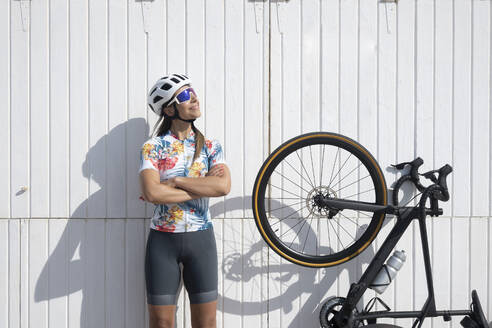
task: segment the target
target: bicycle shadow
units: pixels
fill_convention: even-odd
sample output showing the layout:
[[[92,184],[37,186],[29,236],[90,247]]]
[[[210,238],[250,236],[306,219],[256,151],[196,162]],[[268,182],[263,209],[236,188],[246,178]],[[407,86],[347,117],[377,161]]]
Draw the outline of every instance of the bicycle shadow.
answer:
[[[261,295],[261,301],[250,301],[242,299],[234,299],[222,294],[219,295],[218,310],[239,315],[259,315],[263,309],[267,308],[271,311],[281,309],[285,315],[294,310],[294,302],[298,302],[302,293],[308,294],[307,298],[303,300],[303,304],[289,324],[288,328],[299,326],[302,321],[302,327],[319,327],[319,313],[325,293],[335,285],[339,276],[346,272],[350,282],[356,282],[362,274],[364,266],[371,262],[375,253],[374,245],[370,245],[361,254],[349,261],[338,266],[327,268],[306,268],[283,260],[283,264],[278,261],[279,257],[268,257],[275,263],[267,263],[268,267],[266,271],[270,274],[276,275],[270,279],[279,282],[286,289],[277,296],[270,298],[262,290]],[[255,266],[255,261],[250,259],[257,253],[267,248],[267,244],[262,239],[251,244],[246,252],[241,255],[241,241],[231,241],[238,246],[238,250],[224,254],[224,261],[222,269],[224,279],[239,282],[248,282],[255,279],[260,280],[265,273],[264,263]],[[251,196],[228,199],[225,203],[220,202],[210,207],[212,218],[223,214],[223,209],[226,208],[231,211],[246,208],[251,209]],[[300,237],[315,235],[310,225],[309,230],[305,229]],[[330,247],[320,247],[319,252],[323,254],[327,254],[333,251]],[[367,225],[362,225],[357,231],[357,239],[365,230]],[[311,239],[309,247],[315,247],[318,239]],[[285,205],[276,201],[272,201],[272,207]],[[288,208],[286,216],[296,212],[293,208]],[[389,222],[390,218],[386,218],[383,223],[383,227]],[[362,308],[362,298],[357,307]],[[320,279],[317,279],[318,272],[321,272]],[[255,285],[261,286],[258,280]],[[235,249],[228,244],[229,249]],[[227,309],[222,305],[227,303]],[[250,205],[243,208],[243,204]],[[331,295],[335,296],[346,296],[344,295]]]

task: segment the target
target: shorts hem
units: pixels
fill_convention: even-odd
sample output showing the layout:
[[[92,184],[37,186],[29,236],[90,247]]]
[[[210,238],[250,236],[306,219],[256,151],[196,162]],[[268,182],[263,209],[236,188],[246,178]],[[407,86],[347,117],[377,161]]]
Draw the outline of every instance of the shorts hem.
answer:
[[[213,291],[204,292],[192,294],[189,294],[190,304],[196,304],[209,302],[217,300],[218,296],[218,292],[217,290],[213,290]]]
[[[151,305],[177,305],[177,302],[176,295],[169,294],[165,295],[155,295],[147,294],[147,303]]]

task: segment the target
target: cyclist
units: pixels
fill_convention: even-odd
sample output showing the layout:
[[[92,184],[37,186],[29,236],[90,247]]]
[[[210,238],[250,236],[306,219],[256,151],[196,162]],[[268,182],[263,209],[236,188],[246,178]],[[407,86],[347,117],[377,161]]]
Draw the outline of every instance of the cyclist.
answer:
[[[222,148],[218,141],[206,139],[194,125],[194,121],[201,116],[200,103],[188,77],[182,74],[171,74],[158,80],[148,93],[148,105],[160,118],[154,127],[153,136],[142,145],[139,174],[143,200],[156,204],[155,205],[146,246],[145,269],[147,300],[151,328],[160,327],[174,327],[174,320],[181,273],[179,263],[183,264],[183,279],[190,301],[192,327],[216,327],[217,283],[217,254],[215,236],[208,206],[210,197],[216,197],[228,194],[230,190],[230,172],[224,160]]]

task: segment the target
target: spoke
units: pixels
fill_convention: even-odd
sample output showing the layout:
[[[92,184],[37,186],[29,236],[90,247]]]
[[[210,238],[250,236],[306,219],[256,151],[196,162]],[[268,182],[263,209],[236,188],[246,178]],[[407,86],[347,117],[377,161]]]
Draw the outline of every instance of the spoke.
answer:
[[[364,212],[359,210],[354,210],[360,214],[362,214],[368,217],[372,218],[372,215],[368,215],[368,214]]]
[[[309,180],[308,180],[298,171],[285,159],[285,161],[292,169],[296,171],[296,173],[298,173],[299,177],[300,175],[302,179],[304,179],[314,190],[314,187]]]
[[[331,245],[331,241],[329,229],[329,225],[328,223],[329,219],[328,218],[327,223],[328,237],[329,241],[330,255],[331,253],[331,249],[332,249]]]
[[[332,227],[333,231],[334,230],[338,240],[345,250],[345,247],[341,241],[339,236],[338,235],[338,234],[335,228],[334,229],[332,222],[331,224],[331,220],[328,220],[328,221]]]
[[[340,148],[338,148],[335,158],[333,165],[331,174],[330,179],[331,182],[332,180],[333,174],[335,166],[339,152],[340,152]]]
[[[297,203],[287,205],[279,208],[273,209],[267,212],[275,211],[273,210],[278,210],[280,209],[289,207],[300,204],[304,202],[304,200],[301,201]]]
[[[320,226],[320,217],[318,217],[317,220],[317,234],[320,235],[319,224]],[[316,248],[316,255],[318,255],[318,245],[320,241],[320,238],[317,239]]]
[[[370,176],[371,175],[368,175],[364,177],[349,184],[335,191],[335,192],[339,192],[339,191],[352,185]]]
[[[286,219],[294,214],[298,212],[304,208],[308,206],[306,205],[302,207],[299,210],[292,213],[287,216],[288,217],[283,218],[276,222],[270,225],[270,226],[274,226],[273,225],[278,223],[285,219]]]
[[[362,194],[370,191],[374,190],[374,188],[367,190],[359,193],[348,196],[345,197],[348,198]]]
[[[292,239],[290,246],[289,244],[289,248],[291,248],[292,244],[295,239],[295,237],[299,235],[299,234],[302,230],[303,227],[307,221],[307,218],[309,218],[309,215],[304,221],[299,231],[298,230],[298,234],[294,236],[293,241]],[[310,215],[312,214],[311,212]]]
[[[306,244],[309,234],[312,229],[308,229],[308,231],[305,241],[302,251],[303,254],[304,252],[304,251]],[[312,221],[314,217],[313,215],[311,218],[311,220],[309,224],[310,227],[312,222]]]
[[[358,224],[351,219],[342,213],[340,211],[339,214],[343,216],[348,219],[348,220],[352,222],[359,228],[360,228]]]
[[[283,174],[278,172],[274,170],[273,172],[274,172],[280,175],[289,181],[303,190],[307,193],[309,193],[309,191],[308,191],[288,178],[283,175]]]
[[[323,149],[321,162],[320,171],[320,187],[322,184],[322,174],[324,155],[325,146],[323,143]]]
[[[350,153],[350,154],[345,161],[338,171],[337,173],[329,183],[328,188],[332,185],[331,184],[336,177],[341,171],[347,162],[348,160],[352,155],[352,153]]]
[[[310,185],[313,186],[313,184],[308,173],[303,164],[303,162],[300,157],[296,150],[295,152],[300,162],[302,167],[306,173],[306,174],[308,178],[311,182]]]
[[[272,184],[271,182],[270,185],[278,189],[286,192],[290,194],[299,197],[296,199],[302,198],[304,198],[299,195],[297,195],[287,190],[285,190]]]
[[[355,240],[355,239],[356,238],[351,235],[350,234],[343,226],[342,224],[341,226],[339,222],[336,223],[351,237]]]
[[[309,146],[311,161],[312,166],[313,178],[314,184],[316,187],[316,182],[314,169],[314,165],[312,155],[311,145]]]
[[[360,162],[357,166],[346,175],[340,180],[339,179],[339,183],[344,180],[347,176],[357,169],[359,168],[362,163]]]

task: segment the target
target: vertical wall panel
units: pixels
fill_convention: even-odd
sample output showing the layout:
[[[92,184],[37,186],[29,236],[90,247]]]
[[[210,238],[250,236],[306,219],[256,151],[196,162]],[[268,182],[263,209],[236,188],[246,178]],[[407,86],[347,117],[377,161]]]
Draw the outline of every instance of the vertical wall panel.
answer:
[[[49,94],[50,106],[49,121],[50,119],[49,131],[50,139],[49,156],[50,169],[49,176],[50,180],[49,184],[50,188],[50,217],[67,217],[69,200],[68,177],[69,164],[67,160],[68,158],[69,135],[68,131],[69,127],[69,56],[68,23],[68,3],[65,1],[51,1],[49,10],[50,32],[50,37],[49,41],[50,49]]]
[[[126,168],[125,153],[125,125],[127,121],[127,112],[126,114],[127,101],[125,96],[127,93],[126,86],[127,76],[127,51],[126,4],[119,0],[112,0],[108,2],[108,20],[107,24],[108,32],[108,97],[108,130],[105,139],[107,139],[107,148],[106,152],[107,160],[107,178],[104,188],[107,193],[107,216],[112,217],[121,218],[126,216],[126,207],[121,205],[125,203],[126,195],[126,181],[121,177],[125,177]]]
[[[426,143],[431,144],[434,150],[433,167],[425,166],[430,170],[448,163],[453,166],[452,147],[453,134],[452,123],[452,117],[453,55],[453,6],[452,1],[433,1],[435,20],[434,25],[435,29],[433,37],[434,43],[434,53],[433,57],[434,63],[433,89],[434,93],[433,104],[434,121],[433,119],[434,134],[432,140]],[[444,218],[434,220],[434,243],[433,256],[436,260],[433,264],[433,274],[440,279],[435,279],[434,286],[436,294],[436,303],[442,308],[459,309],[453,302],[453,297],[451,293],[452,279],[454,275],[451,264],[457,261],[455,253],[450,250],[453,243],[453,217]],[[453,195],[454,178],[456,170],[450,175],[447,181],[450,194],[450,201],[440,204],[446,216],[453,216],[451,203],[457,198]],[[455,319],[446,326],[454,327],[460,323]]]
[[[375,158],[378,158],[378,112],[377,94],[378,86],[377,80],[378,66],[377,56],[378,46],[378,3],[370,1],[360,1],[359,6],[358,65],[358,116],[359,120],[358,129],[358,140],[364,141],[364,145]],[[356,268],[351,276],[358,280],[367,267],[370,260],[374,253],[374,244],[369,246],[361,255],[355,258]],[[361,227],[368,224],[370,219],[365,215],[360,213],[357,222]],[[369,291],[364,296],[359,305],[360,307],[368,302],[375,292]],[[370,189],[366,186],[367,181],[360,181],[358,193]],[[357,198],[363,200],[363,194]],[[362,178],[359,170],[359,179]]]
[[[243,3],[233,1],[225,3],[225,82],[224,86],[225,120],[225,135],[223,147],[228,166],[231,171],[231,175],[234,179],[234,183],[231,183],[231,192],[225,197],[227,205],[230,199],[244,196],[244,182],[240,177],[244,176],[243,166],[244,162],[244,123],[243,119],[244,115],[244,48],[245,42],[244,38]],[[238,208],[232,208],[228,212],[227,216],[236,218],[240,218],[244,217],[244,204]]]
[[[89,6],[87,2],[83,1],[70,1],[70,18],[69,22],[70,34],[70,96],[70,128],[69,132],[70,148],[70,197],[69,212],[71,217],[82,218],[87,217],[88,198],[89,168],[88,162],[89,116],[88,98],[89,92],[88,85],[89,59],[88,38],[89,28],[88,24]]]
[[[88,51],[88,35],[89,31],[88,20],[88,3],[85,1],[70,1],[69,11],[70,68],[69,66],[70,73],[69,88],[70,96],[68,109],[69,113],[70,126],[69,133],[70,164],[69,187],[70,192],[69,207],[69,215],[72,217],[83,218],[87,217],[89,172],[87,163],[89,130],[88,101],[89,90],[88,87],[88,66],[89,60]],[[45,15],[43,12],[38,14]],[[45,188],[48,188],[47,183]]]
[[[321,131],[327,131],[340,132],[340,118],[339,95],[340,91],[339,78],[340,69],[339,65],[340,51],[340,21],[339,10],[340,2],[336,1],[321,1],[321,14],[320,35],[321,39],[320,50],[322,53],[320,56],[320,91]],[[321,290],[319,297],[321,301],[317,308],[319,313],[322,301],[331,296],[338,295],[338,286],[336,278],[340,270],[335,267],[321,270],[320,290]],[[320,235],[320,239],[326,243],[326,238]],[[329,161],[331,166],[333,159]]]
[[[213,0],[206,2],[205,7],[205,59],[205,85],[201,102],[201,106],[204,110],[205,115],[200,118],[204,123],[203,133],[209,139],[217,139],[224,146],[225,128],[226,116],[230,115],[225,108],[225,98],[224,93],[217,90],[225,90],[225,68],[224,64],[225,60],[225,48],[224,41],[225,30],[224,21],[225,9],[222,1]],[[223,200],[222,196],[217,198],[210,198],[210,206]],[[225,158],[226,162],[229,159]]]
[[[394,164],[398,161],[395,152],[397,145],[397,118],[396,114],[397,102],[397,78],[396,74],[397,66],[397,35],[398,31],[397,12],[397,6],[393,3],[387,2],[383,3],[379,2],[378,9],[378,86],[377,94],[378,108],[378,148],[377,159],[385,176],[386,182],[389,190],[397,175],[395,171],[386,169],[389,164]],[[412,303],[411,291],[413,287],[412,276],[412,265],[410,255],[407,260],[405,271],[400,272],[403,281],[409,281],[405,284],[399,284],[396,281],[394,286],[389,286],[382,299],[392,308],[407,308],[411,307]],[[388,221],[376,239],[374,246],[374,252],[380,247],[393,227],[395,223],[389,216]],[[406,296],[401,299],[395,298],[395,288],[400,286],[400,292]],[[408,326],[408,320],[402,319],[397,319],[395,324],[403,326]],[[391,323],[396,320],[384,319],[380,322]],[[388,193],[388,203],[391,196],[391,192]],[[402,239],[402,243],[408,243],[406,239]],[[382,310],[381,305],[376,308]],[[401,248],[398,244],[397,249]]]
[[[116,219],[109,219],[106,223],[106,231],[104,248],[106,253],[105,256],[105,284],[104,288],[105,298],[105,314],[106,318],[105,327],[124,327],[125,323],[124,317],[125,309],[125,288],[126,286],[124,277],[125,243],[125,224],[124,220]]]
[[[468,305],[470,298],[469,294],[470,278],[469,270],[470,260],[470,208],[471,200],[470,196],[471,182],[470,166],[471,150],[471,63],[471,1],[454,1],[454,29],[453,70],[454,74],[453,79],[453,169],[459,173],[453,175],[454,182],[453,195],[453,215],[457,217],[453,221],[452,270],[452,307],[462,308]]]
[[[148,226],[149,220],[134,219],[126,221],[125,228],[125,283],[124,287],[125,297],[125,304],[124,319],[127,327],[135,327],[141,325],[145,322],[145,326],[148,326],[147,319],[147,308],[146,291],[144,271],[144,264],[146,245],[148,234]]]
[[[233,219],[223,219],[222,250],[222,265],[218,267],[228,270],[225,272],[221,272],[223,288],[222,292],[223,306],[222,321],[221,326],[226,327],[235,326],[242,327],[241,322],[241,318],[243,309],[242,305],[243,295],[242,283],[240,279],[232,279],[235,277],[241,277],[241,271],[238,270],[244,267],[242,247],[242,239],[243,233],[240,221]]]
[[[20,2],[13,2],[11,10],[11,32],[10,36],[11,48],[11,70],[16,73],[14,78],[11,79],[11,125],[12,131],[16,131],[11,137],[11,159],[10,163],[11,171],[11,188],[10,193],[12,196],[12,210],[11,215],[18,218],[29,216],[29,193],[21,189],[29,186],[29,158],[30,154],[29,135],[29,68],[29,36],[28,32],[23,30],[22,14],[27,14],[25,6],[21,12]],[[29,29],[25,25],[24,28]]]
[[[486,216],[491,215],[489,210],[490,206],[490,183],[483,183],[490,181],[490,144],[491,140],[490,127],[491,110],[490,103],[490,49],[491,45],[490,40],[490,23],[491,7],[489,1],[476,1],[472,3],[472,33],[471,37],[472,47],[472,68],[471,121],[471,177],[470,181],[471,213],[474,216]]]
[[[104,138],[108,131],[108,84],[108,57],[107,59],[108,49],[107,6],[106,2],[90,0],[89,3],[89,151],[88,155],[89,183],[88,217],[93,218],[107,217],[107,195],[108,191],[106,187],[109,182],[106,167],[108,164],[108,138]]]
[[[242,175],[235,173],[232,177],[232,182],[242,184],[241,197],[228,200],[226,204],[226,216],[233,209],[242,209],[243,243],[242,247],[243,261],[243,299],[243,314],[242,318],[244,327],[260,326],[264,327],[268,325],[269,313],[269,299],[267,293],[267,286],[268,258],[264,256],[267,252],[268,248],[258,232],[256,225],[252,219],[252,204],[251,196],[254,182],[259,169],[265,157],[266,149],[268,149],[268,134],[263,131],[268,122],[264,118],[268,110],[268,103],[263,101],[270,82],[267,60],[269,55],[268,38],[268,29],[269,25],[268,16],[270,12],[268,3],[248,2],[243,2],[243,62],[241,66],[243,71],[243,80],[242,117],[235,118],[242,122],[243,158],[241,167],[243,171]],[[239,154],[234,149],[234,140],[225,139],[228,160]],[[231,171],[240,169],[230,167]],[[235,216],[240,214],[236,212]]]
[[[8,283],[7,287],[8,293],[8,304],[5,306],[8,310],[7,316],[8,318],[8,328],[12,327],[16,328],[21,327],[20,320],[20,307],[21,299],[20,290],[21,286],[20,259],[20,220],[16,219],[14,220],[9,220],[8,225],[8,266],[7,264],[8,272]]]
[[[68,281],[67,248],[68,241],[64,232],[68,219],[48,220],[48,242],[49,258],[46,264],[47,268],[46,277],[48,285],[48,326],[59,328],[67,326],[68,318],[67,308],[68,306]],[[91,266],[84,268],[86,272],[93,269]]]
[[[270,69],[270,99],[266,107],[269,112],[269,148],[265,149],[267,153],[272,152],[282,143],[293,137],[302,133],[302,67],[303,63],[302,52],[303,36],[302,31],[303,25],[302,6],[307,2],[297,1],[291,1],[287,4],[281,3],[282,8],[283,20],[289,24],[280,25],[282,33],[278,33],[278,27],[271,32]],[[305,270],[281,258],[269,248],[264,254],[268,257],[268,279],[265,280],[268,312],[268,326],[277,327],[301,327],[301,297],[302,289],[300,284],[303,280],[299,273]],[[284,184],[281,184],[280,176],[276,175],[272,177],[272,185],[288,189],[293,186],[284,179]],[[288,197],[289,194],[271,186],[269,192],[274,198]],[[279,234],[286,233],[290,227],[294,227],[295,219],[286,219],[290,221],[280,227]],[[270,5],[271,17],[276,18],[278,8],[274,5]],[[285,172],[289,168],[284,168],[277,167],[276,172]],[[296,174],[295,179],[297,184],[301,182],[300,176]],[[300,207],[292,205],[291,212],[297,211]],[[271,209],[283,206],[283,205],[271,205]],[[297,162],[293,163],[299,170],[300,166]],[[290,190],[297,194],[301,190]],[[318,76],[314,76],[312,81],[316,81]],[[270,213],[274,218],[277,213]],[[282,273],[286,275],[282,280]],[[272,303],[276,299],[279,303]],[[278,267],[283,270],[274,270]],[[288,201],[287,205],[293,204]]]
[[[11,150],[11,138],[10,134],[11,128],[11,78],[10,74],[11,70],[11,45],[12,39],[11,34],[11,24],[10,20],[11,14],[10,1],[2,1],[0,5],[1,18],[0,41],[3,46],[0,51],[0,114],[2,118],[0,121],[0,137],[3,141],[0,145],[0,152],[4,155],[0,157],[0,166],[2,173],[0,180],[0,217],[11,217],[11,174],[10,170]]]
[[[301,118],[300,125],[302,133],[317,131],[321,130],[320,95],[320,58],[320,1],[301,1],[301,64],[301,78],[297,85],[300,89],[301,108],[300,106]],[[320,290],[317,286],[322,269],[301,267],[299,271],[299,292],[300,310],[297,314],[301,325],[316,326],[319,322],[319,317],[313,312],[319,298]],[[317,249],[319,233],[318,229],[320,220],[304,211],[303,215],[306,219],[306,224],[299,229],[299,234],[296,241],[306,252],[315,253]],[[317,186],[321,185],[319,178],[319,168],[315,164],[321,163],[317,155],[320,150],[315,148],[300,154],[306,166],[306,176],[310,177],[310,184]],[[300,184],[309,191],[313,189],[304,179]],[[290,82],[285,80],[284,84]]]
[[[81,220],[69,219],[62,238],[67,239],[67,255],[66,259],[68,264],[68,304],[67,308],[68,314],[68,327],[82,327],[86,326],[87,312],[84,307],[85,288],[85,270],[87,258],[83,250],[91,236],[86,239],[86,220]],[[46,235],[47,223],[43,220],[39,226],[40,231]],[[46,254],[38,259],[41,263],[47,263]],[[44,288],[44,282],[39,284],[39,288]],[[45,300],[42,304],[47,305]],[[37,231],[32,231],[33,235]]]
[[[84,298],[82,308],[85,313],[85,319],[86,325],[90,327],[107,324],[107,315],[109,312],[107,306],[106,298],[112,296],[106,294],[105,282],[106,280],[107,259],[105,248],[106,244],[105,240],[107,225],[106,220],[98,219],[86,220],[85,228],[86,236],[86,241],[83,246],[83,255],[85,259],[84,272],[85,277],[84,292]]]
[[[267,117],[268,110],[268,102],[264,100],[270,81],[268,76],[269,72],[267,61],[269,56],[268,39],[268,28],[269,22],[267,19],[269,13],[268,4],[259,6],[256,2],[245,2],[244,13],[244,65],[243,63],[244,77],[243,116],[241,119],[243,122],[244,158],[243,193],[244,201],[243,205],[244,211],[244,218],[252,218],[251,201],[250,197],[255,179],[265,157],[266,159],[268,134],[263,131],[269,122],[263,118]],[[259,16],[259,31],[256,30],[256,11],[260,11],[263,16]],[[236,174],[235,179],[239,179]]]
[[[453,202],[455,216],[470,216],[471,192],[471,125],[471,77],[472,45],[471,41],[472,31],[471,2],[464,0],[458,0],[454,2],[454,27],[453,72],[454,72],[453,81],[453,168],[461,174],[454,175],[454,182],[456,186],[453,190],[454,197]]]
[[[447,163],[453,166],[453,155],[452,151],[453,143],[453,76],[454,72],[453,67],[453,5],[452,1],[435,1],[435,34],[434,38],[435,46],[435,57],[434,96],[434,109],[435,113],[434,122],[434,137],[433,141],[435,153],[435,166],[441,166]],[[449,215],[453,215],[453,207],[451,206],[457,198],[454,194],[455,174],[448,178],[448,187],[450,191],[450,200],[442,205],[443,211]]]
[[[31,123],[30,130],[31,157],[30,160],[31,171],[36,173],[31,175],[30,187],[31,204],[30,217],[49,217],[49,164],[49,138],[50,134],[49,123],[49,45],[46,41],[49,37],[48,2],[36,2],[31,4],[31,24],[30,34],[31,42],[30,54],[31,80],[30,85],[33,86],[30,90],[31,107],[30,118]],[[85,111],[79,110],[82,114]]]
[[[133,1],[128,1],[128,63],[127,61],[128,72],[127,88],[128,92],[126,96],[128,100],[128,124],[126,125],[127,159],[127,171],[128,191],[127,195],[128,217],[133,218],[138,218],[151,217],[154,209],[154,205],[142,201],[138,198],[141,193],[138,172],[140,161],[141,146],[147,140],[156,119],[154,114],[147,105],[147,64],[146,60],[147,56],[146,35],[144,32],[144,23],[142,15],[142,4],[145,2]],[[153,2],[152,5],[157,5],[158,2]]]
[[[405,1],[405,3],[399,3],[397,9],[397,54],[396,87],[397,97],[396,101],[397,137],[396,162],[410,161],[417,157],[415,146],[415,70],[415,24],[416,20],[415,1]],[[425,270],[423,259],[422,243],[420,241],[420,228],[415,220],[411,225],[398,244],[398,250],[404,250],[408,253],[406,266],[403,277],[413,280],[412,288],[403,282],[407,279],[401,278],[401,284],[395,284],[395,308],[405,308],[410,307],[414,310],[420,310],[427,297],[427,288]],[[415,188],[408,185],[401,189],[401,194],[406,195],[402,204],[406,203],[413,197]],[[430,327],[431,323],[429,319],[423,323],[423,327]],[[415,200],[408,205],[418,204]],[[405,326],[411,323],[407,318]],[[433,160],[424,158],[424,162]],[[397,177],[402,176],[398,172]],[[430,229],[427,235],[431,235]],[[406,321],[401,319],[402,323]],[[413,304],[408,301],[412,300]]]
[[[10,320],[10,313],[9,309],[10,301],[10,254],[9,255],[10,249],[9,228],[10,222],[6,220],[0,220],[0,264],[1,262],[0,269],[0,324],[8,328]]]

